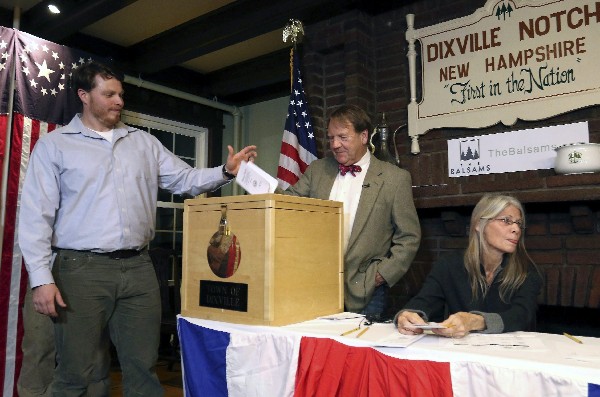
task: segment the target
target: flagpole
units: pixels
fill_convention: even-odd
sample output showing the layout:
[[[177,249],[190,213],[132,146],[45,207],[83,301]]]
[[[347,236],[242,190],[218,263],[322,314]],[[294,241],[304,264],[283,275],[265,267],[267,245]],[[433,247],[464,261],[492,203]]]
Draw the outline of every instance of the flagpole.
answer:
[[[283,41],[287,41],[288,36],[292,38],[293,46],[290,52],[291,83],[287,114],[283,133],[277,173],[279,188],[283,190],[296,183],[312,161],[317,160],[317,152],[315,136],[308,106],[303,86],[300,68],[300,62],[297,44],[299,36],[304,33],[301,21],[291,19],[283,31]]]
[[[14,58],[10,64],[9,77],[9,85],[7,115],[7,125],[5,133],[5,143],[4,156],[2,164],[2,182],[0,196],[0,236],[4,236],[6,209],[6,203],[8,184],[8,177],[10,158],[10,150],[12,142],[12,126],[14,103],[15,77],[16,60]],[[17,30],[20,26],[20,22],[21,10],[19,6],[15,6],[13,13],[13,29]],[[0,253],[3,253],[3,244],[4,238],[0,238]]]

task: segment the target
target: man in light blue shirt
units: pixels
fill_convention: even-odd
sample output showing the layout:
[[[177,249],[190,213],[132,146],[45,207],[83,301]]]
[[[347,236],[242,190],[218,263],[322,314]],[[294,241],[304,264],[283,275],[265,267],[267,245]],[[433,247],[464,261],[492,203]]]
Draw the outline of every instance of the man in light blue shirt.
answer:
[[[154,235],[158,187],[176,194],[196,195],[219,188],[235,176],[242,160],[252,160],[256,155],[256,146],[248,146],[236,154],[230,145],[227,161],[222,167],[194,169],[169,151],[152,135],[121,123],[120,114],[124,104],[121,77],[109,68],[96,62],[89,62],[77,69],[73,77],[73,86],[83,105],[83,112],[75,116],[69,124],[39,139],[31,156],[22,192],[19,222],[19,242],[29,275],[35,311],[54,318],[56,338],[57,362],[52,395],[108,395],[109,371],[108,334],[116,348],[122,369],[125,395],[135,392],[145,396],[162,396],[162,388],[154,371],[160,334],[160,298],[157,280],[146,247]]]

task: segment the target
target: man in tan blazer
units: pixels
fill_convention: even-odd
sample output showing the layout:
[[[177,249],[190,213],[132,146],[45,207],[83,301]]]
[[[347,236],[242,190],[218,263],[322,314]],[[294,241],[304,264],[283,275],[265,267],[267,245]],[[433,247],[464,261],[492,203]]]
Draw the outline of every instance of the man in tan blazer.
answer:
[[[334,157],[328,157],[312,162],[296,184],[286,190],[285,194],[344,202],[344,244],[345,310],[377,317],[383,315],[386,309],[387,291],[405,274],[414,258],[420,243],[420,226],[413,200],[410,173],[392,164],[378,160],[368,151],[368,141],[371,124],[370,117],[361,109],[349,104],[336,109],[331,115],[328,126],[327,138]]]

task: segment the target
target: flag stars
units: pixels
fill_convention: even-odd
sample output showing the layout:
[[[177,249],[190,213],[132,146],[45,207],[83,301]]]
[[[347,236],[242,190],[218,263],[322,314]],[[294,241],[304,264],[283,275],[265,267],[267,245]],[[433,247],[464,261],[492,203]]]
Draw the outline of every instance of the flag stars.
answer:
[[[37,88],[37,81],[36,83],[35,79],[31,78],[33,79],[29,80],[30,84],[31,87],[36,88]]]
[[[43,96],[47,95],[47,91],[46,88],[42,88],[41,91],[41,92]]]
[[[4,49],[7,48],[8,43],[3,40],[0,43],[0,48]]]
[[[300,114],[302,114],[302,116],[306,118],[307,117],[307,113],[308,112],[304,111]]]
[[[52,53],[52,57],[55,59],[53,60],[57,60],[59,57],[58,53],[53,51]]]
[[[0,63],[0,71],[1,71],[5,70],[6,66],[6,63]]]
[[[51,89],[51,91],[50,91],[53,96],[56,96],[57,95],[57,91],[55,89]]]
[[[294,106],[295,105],[295,101],[293,100],[291,100],[290,103],[290,105]]]
[[[41,65],[36,62],[36,64],[39,68],[39,72],[37,77],[45,77],[50,83],[50,74],[55,72],[54,71],[48,68],[45,59]]]
[[[58,89],[61,91],[64,90],[65,86],[63,83],[59,83],[58,85]]]
[[[24,75],[29,76],[30,72],[28,68],[25,66],[21,68],[23,69],[22,70],[23,74],[26,74]]]
[[[82,57],[79,58],[79,63],[82,64],[86,63],[85,62],[85,59]]]
[[[7,53],[9,52],[6,52],[2,53],[2,59],[4,59],[8,60],[8,59],[10,56],[11,55]]]
[[[310,139],[314,139],[314,134],[313,132],[309,132],[308,134],[308,138]]]
[[[59,67],[61,70],[66,68],[65,67],[65,66],[63,62],[61,61],[59,64]]]
[[[294,90],[294,94],[297,96],[301,94],[300,93],[298,90]]]
[[[48,53],[49,49],[46,45],[43,45],[42,47],[42,51],[46,53]]]

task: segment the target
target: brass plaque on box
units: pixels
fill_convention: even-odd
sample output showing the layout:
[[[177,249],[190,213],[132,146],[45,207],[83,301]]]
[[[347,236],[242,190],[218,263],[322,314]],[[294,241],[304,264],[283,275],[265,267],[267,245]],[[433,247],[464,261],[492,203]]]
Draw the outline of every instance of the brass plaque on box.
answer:
[[[209,307],[243,312],[247,312],[248,304],[248,284],[224,282],[204,280],[200,280],[200,294],[199,305],[205,307]]]

